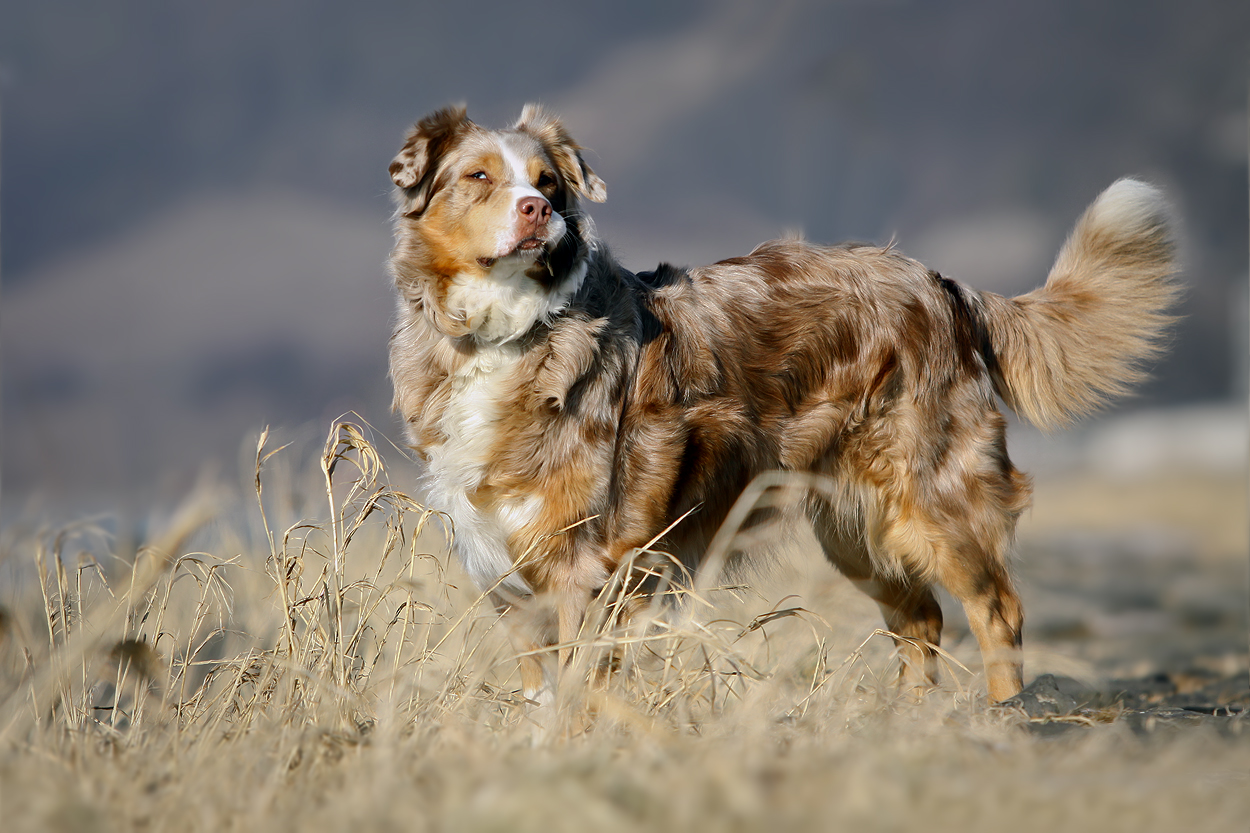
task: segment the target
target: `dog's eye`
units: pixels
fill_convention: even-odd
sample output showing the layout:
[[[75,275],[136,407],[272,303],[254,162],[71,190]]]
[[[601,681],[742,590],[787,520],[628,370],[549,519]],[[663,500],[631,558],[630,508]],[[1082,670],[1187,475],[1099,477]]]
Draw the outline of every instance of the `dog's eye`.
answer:
[[[553,186],[557,183],[554,177],[551,173],[545,171],[539,175],[536,185],[539,189],[546,187]]]
[[[467,174],[465,178],[473,179],[481,181],[489,181],[489,178],[485,171],[480,170]]]

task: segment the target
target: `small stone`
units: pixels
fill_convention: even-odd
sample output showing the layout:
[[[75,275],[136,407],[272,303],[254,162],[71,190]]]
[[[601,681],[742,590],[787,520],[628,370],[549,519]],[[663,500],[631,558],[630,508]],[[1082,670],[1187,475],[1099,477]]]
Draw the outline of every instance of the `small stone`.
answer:
[[[1069,678],[1060,678],[1048,673],[1040,676],[1016,695],[1002,702],[1001,707],[1019,709],[1031,718],[1039,718],[1069,715],[1085,704],[1078,699],[1078,695],[1084,691],[1084,687],[1078,682]]]

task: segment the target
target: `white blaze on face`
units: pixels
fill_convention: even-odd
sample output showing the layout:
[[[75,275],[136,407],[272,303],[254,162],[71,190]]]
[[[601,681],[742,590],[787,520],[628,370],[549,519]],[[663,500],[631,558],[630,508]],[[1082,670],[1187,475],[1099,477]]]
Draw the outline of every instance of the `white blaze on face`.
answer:
[[[500,137],[499,150],[505,169],[510,174],[507,186],[510,206],[509,221],[500,228],[496,251],[503,257],[513,252],[524,237],[521,231],[522,225],[520,213],[515,208],[524,197],[535,197],[546,200],[545,196],[531,183],[528,162],[532,156],[528,149],[515,147],[506,137]],[[549,246],[553,245],[564,235],[566,228],[565,220],[553,209],[544,237]]]
[[[527,162],[522,153],[513,148],[507,142],[500,142],[500,152],[507,168],[511,174],[510,186],[514,197],[514,203],[525,196],[545,197],[529,181],[529,174]]]

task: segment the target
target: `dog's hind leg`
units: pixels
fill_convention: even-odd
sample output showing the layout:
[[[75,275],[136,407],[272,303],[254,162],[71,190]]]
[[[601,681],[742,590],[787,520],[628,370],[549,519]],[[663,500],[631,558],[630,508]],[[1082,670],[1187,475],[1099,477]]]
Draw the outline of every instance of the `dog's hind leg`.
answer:
[[[826,558],[858,588],[876,602],[890,631],[896,635],[900,661],[899,680],[901,686],[918,694],[932,687],[938,680],[937,655],[931,646],[939,645],[943,624],[942,611],[929,583],[917,575],[885,575],[873,564],[860,530],[849,528],[824,507],[813,504],[808,513]]]
[[[980,647],[991,700],[998,702],[1018,694],[1023,685],[1023,669],[1021,643],[1023,608],[1005,567],[991,558],[968,558],[957,555],[940,565],[940,581],[963,606],[971,629]]]
[[[942,610],[931,587],[916,577],[903,580],[878,576],[862,579],[852,578],[852,583],[876,602],[891,633],[896,634],[901,666],[899,677],[901,686],[919,694],[937,685],[939,677],[937,655],[933,648],[939,645],[943,623]]]
[[[991,700],[1000,701],[1017,694],[1022,687],[1021,637],[1023,609],[1006,564],[1017,517],[1028,504],[1031,490],[1028,479],[1013,468],[998,444],[971,445],[961,457],[950,455],[950,464],[927,473],[923,482],[899,478],[891,482],[904,484],[890,494],[879,492],[864,546],[872,549],[868,560],[877,572],[906,578],[902,589],[917,588],[911,596],[902,595],[905,620],[932,619],[936,604],[930,592],[917,589],[937,581],[961,603],[980,649]],[[900,593],[887,582],[874,598],[889,605],[891,593]],[[940,628],[940,617],[933,624]]]
[[[918,500],[910,519],[914,533],[926,537],[930,546],[926,568],[962,605],[981,652],[990,698],[999,702],[1017,694],[1023,686],[1022,634],[1023,608],[1007,564],[1017,519],[1030,503],[1031,485],[1029,478],[1015,469],[1006,455],[1001,418],[994,412],[983,423],[981,442],[969,444],[964,455],[951,455],[949,464],[936,472],[927,489],[916,489],[912,496]]]

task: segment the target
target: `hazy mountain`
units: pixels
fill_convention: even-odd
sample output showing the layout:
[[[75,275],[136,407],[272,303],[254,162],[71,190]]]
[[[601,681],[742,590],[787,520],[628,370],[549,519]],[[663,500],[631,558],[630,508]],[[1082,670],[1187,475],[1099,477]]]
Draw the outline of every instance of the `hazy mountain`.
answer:
[[[230,2],[205,4],[50,2],[0,5],[0,253],[3,265],[4,489],[143,489],[214,458],[231,462],[247,432],[269,422],[318,422],[353,407],[389,430],[384,360],[387,325],[388,165],[408,124],[428,109],[462,99],[484,123],[506,123],[526,100],[544,100],[562,112],[609,188],[609,203],[593,208],[603,236],[635,268],[742,254],[764,238],[797,229],[816,240],[889,239],[955,279],[1010,293],[1040,282],[1067,228],[1092,196],[1121,174],[1141,174],[1167,187],[1184,219],[1189,294],[1173,351],[1140,403],[1222,399],[1243,373],[1247,234],[1246,90],[1250,5],[1243,2],[1006,4],[995,2],[586,3]]]

